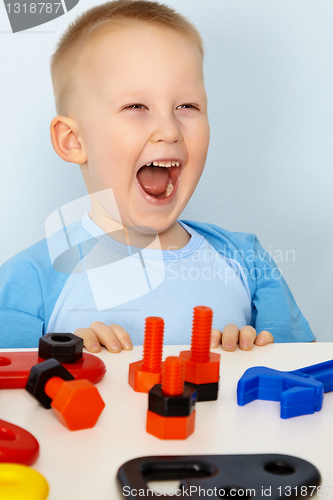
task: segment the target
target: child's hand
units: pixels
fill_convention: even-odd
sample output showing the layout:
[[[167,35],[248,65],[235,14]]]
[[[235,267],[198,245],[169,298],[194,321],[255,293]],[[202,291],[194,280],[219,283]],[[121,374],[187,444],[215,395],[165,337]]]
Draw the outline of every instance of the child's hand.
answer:
[[[131,350],[133,346],[130,336],[123,328],[116,324],[106,325],[102,322],[96,321],[91,324],[89,328],[80,328],[75,330],[74,334],[84,339],[84,347],[90,352],[101,352],[101,345],[105,346],[107,350],[113,353],[121,352],[122,349],[127,350]]]
[[[263,331],[256,335],[256,330],[252,327],[247,325],[240,329],[234,324],[229,324],[224,327],[222,334],[218,329],[212,329],[211,342],[211,348],[217,348],[222,341],[222,349],[228,351],[235,351],[237,343],[239,344],[239,348],[243,350],[251,350],[253,345],[264,346],[271,343],[274,343],[274,337],[269,331]]]

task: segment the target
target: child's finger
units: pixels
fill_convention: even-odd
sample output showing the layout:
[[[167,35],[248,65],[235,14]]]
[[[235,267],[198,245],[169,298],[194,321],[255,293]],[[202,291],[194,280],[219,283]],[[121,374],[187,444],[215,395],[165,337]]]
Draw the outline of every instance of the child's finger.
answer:
[[[130,350],[134,347],[133,346],[130,336],[125,329],[124,329],[120,326],[116,324],[111,324],[109,326],[116,336],[121,345],[122,349],[126,350]]]
[[[274,338],[272,334],[270,332],[266,331],[261,331],[256,338],[255,343],[256,345],[260,346],[264,346],[271,343],[274,343]]]
[[[105,346],[107,350],[113,353],[121,352],[122,348],[121,344],[118,339],[113,329],[101,322],[97,321],[91,324],[90,327],[95,333],[100,343]]]
[[[222,349],[228,351],[233,351],[236,349],[237,341],[238,343],[239,330],[238,326],[234,324],[230,324],[226,325],[222,332]]]
[[[220,330],[216,329],[212,329],[211,336],[211,343],[210,348],[217,348],[220,342],[221,342],[221,338],[222,334]]]
[[[88,328],[80,328],[75,330],[74,334],[83,339],[84,343],[84,347],[90,352],[97,352],[101,351],[101,346],[95,333],[92,329]]]
[[[241,350],[251,350],[256,338],[256,331],[252,326],[248,325],[245,326],[240,329],[239,340],[239,346]]]

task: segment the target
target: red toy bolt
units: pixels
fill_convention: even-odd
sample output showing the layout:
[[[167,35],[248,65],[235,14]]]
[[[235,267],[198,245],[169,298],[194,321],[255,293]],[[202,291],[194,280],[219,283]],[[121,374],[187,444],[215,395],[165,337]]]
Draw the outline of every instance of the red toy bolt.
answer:
[[[59,377],[53,377],[45,384],[45,392],[52,400],[51,406],[60,422],[70,430],[77,430],[91,428],[95,425],[105,405],[96,387],[88,380],[81,380],[65,381]]]
[[[156,384],[160,383],[161,377],[161,370],[164,330],[164,319],[157,317],[147,317],[145,321],[145,331],[143,349],[143,360],[129,364],[129,376],[128,381],[131,387],[137,392],[141,392],[148,393],[151,388]]]
[[[162,391],[163,393],[171,396],[183,394],[184,390],[184,362],[180,358],[176,357],[170,356],[165,361],[162,373]]]
[[[220,359],[220,354],[210,352],[210,348],[213,312],[211,308],[203,306],[196,306],[194,310],[192,329],[191,350],[180,352],[180,358],[185,361],[185,382],[197,390],[197,401],[203,401],[216,400],[218,392],[219,371]]]
[[[193,388],[184,385],[184,361],[178,357],[167,357],[162,370],[162,384],[157,384],[149,391],[147,421],[147,432],[161,439],[185,439],[194,432],[196,392]]]
[[[31,395],[37,399],[44,408],[53,408],[59,421],[70,430],[78,430],[93,427],[97,421],[105,405],[96,387],[90,381],[83,379],[77,380],[56,360],[51,358],[32,367],[30,373],[27,383],[26,389]]]

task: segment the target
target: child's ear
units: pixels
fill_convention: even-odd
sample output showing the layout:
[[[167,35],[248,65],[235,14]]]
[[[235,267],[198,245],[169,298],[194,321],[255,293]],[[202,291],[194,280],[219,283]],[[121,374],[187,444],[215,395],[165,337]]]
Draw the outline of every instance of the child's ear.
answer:
[[[52,119],[50,126],[51,139],[53,147],[56,153],[65,161],[79,164],[83,164],[87,162],[86,154],[82,142],[78,139],[77,126],[74,120],[71,118],[63,116],[57,116]]]

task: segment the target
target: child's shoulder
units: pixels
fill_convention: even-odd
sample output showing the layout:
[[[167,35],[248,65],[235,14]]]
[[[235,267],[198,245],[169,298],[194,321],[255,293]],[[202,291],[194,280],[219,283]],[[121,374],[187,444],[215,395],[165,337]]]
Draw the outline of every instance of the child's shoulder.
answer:
[[[202,235],[215,250],[231,261],[236,262],[240,265],[244,272],[252,295],[254,294],[259,283],[258,276],[268,278],[272,278],[271,274],[275,273],[276,265],[270,254],[260,244],[255,234],[251,233],[237,232],[230,231],[213,224],[193,221],[181,221],[197,232]]]
[[[40,267],[47,267],[49,263],[52,266],[50,262],[47,245],[46,238],[21,251],[11,257],[1,266],[1,270],[2,274],[15,270],[15,274],[29,273],[34,269],[36,270]]]
[[[182,222],[203,236],[215,248],[226,254],[234,253],[237,250],[249,250],[254,248],[258,240],[255,234],[242,232],[233,232],[210,223],[186,220],[182,220]]]
[[[60,271],[64,274],[68,274],[73,270],[68,267],[73,267],[74,261],[80,260],[80,252],[78,244],[93,238],[83,228],[80,221],[67,228],[56,231],[52,234],[48,234],[47,237],[19,252],[7,260],[1,267],[1,275],[2,279],[9,275],[15,274],[21,278],[25,277],[29,279],[36,275],[40,276],[48,277],[56,271]],[[67,266],[62,265],[66,262]]]

